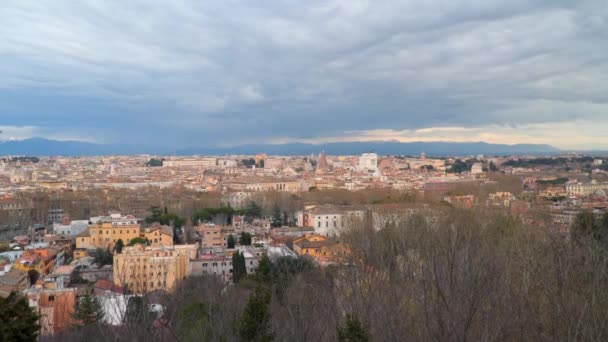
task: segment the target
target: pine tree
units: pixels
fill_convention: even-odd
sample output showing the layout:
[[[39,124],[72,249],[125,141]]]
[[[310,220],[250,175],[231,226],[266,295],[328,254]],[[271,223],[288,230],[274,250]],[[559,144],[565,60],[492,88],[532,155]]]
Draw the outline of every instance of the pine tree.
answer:
[[[246,269],[246,264],[244,254],[243,254],[238,251],[237,251],[233,254],[232,258],[233,272],[233,283],[238,284],[242,277],[246,276],[247,272]]]
[[[248,246],[252,244],[252,238],[251,234],[247,233],[248,232],[243,232],[241,235],[240,240],[240,244],[246,246]]]
[[[227,239],[227,248],[231,249],[235,248],[236,242],[236,241],[233,235],[231,234],[230,234]]]
[[[273,341],[273,335],[271,325],[271,314],[270,310],[271,292],[267,287],[258,285],[248,300],[239,324],[238,333],[242,340],[247,341]]]
[[[269,285],[272,281],[273,266],[271,261],[265,253],[260,260],[257,267],[255,275],[257,281],[261,283]]]
[[[338,327],[338,340],[345,342],[365,342],[370,340],[369,333],[366,328],[356,315],[347,315],[344,324]]]
[[[76,303],[75,307],[75,311],[71,317],[76,321],[75,326],[80,327],[94,324],[103,321],[104,315],[102,308],[100,304],[96,298],[92,296],[87,294],[80,298]]]
[[[122,239],[118,239],[115,244],[114,249],[114,251],[118,254],[122,253],[122,251],[124,247],[124,243]]]
[[[7,298],[0,298],[0,341],[36,341],[40,327],[38,323],[39,316],[29,306],[27,300],[23,297],[11,292]]]
[[[281,227],[283,222],[283,218],[279,207],[276,203],[273,209],[273,214],[271,218],[271,226],[274,227]]]

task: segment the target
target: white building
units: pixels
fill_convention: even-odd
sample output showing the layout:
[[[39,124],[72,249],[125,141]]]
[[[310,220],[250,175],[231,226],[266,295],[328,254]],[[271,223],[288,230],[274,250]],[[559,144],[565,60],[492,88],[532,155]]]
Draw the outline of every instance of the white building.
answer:
[[[58,235],[69,236],[76,236],[84,232],[88,228],[89,222],[88,220],[74,220],[69,222],[55,223],[53,225],[53,230],[54,234]]]
[[[483,164],[481,163],[475,163],[474,165],[473,163],[471,170],[471,174],[482,174],[483,172]]]
[[[608,191],[608,183],[597,183],[595,180],[590,183],[584,184],[580,183],[574,184],[566,184],[566,191],[569,196],[588,196],[592,195],[596,192],[600,191]]]
[[[361,171],[367,170],[376,171],[378,167],[378,157],[376,153],[364,153],[359,157],[359,161],[358,168]]]
[[[192,272],[191,274],[195,276],[206,274],[211,274],[219,276],[223,280],[227,282],[232,281],[233,269],[231,254],[221,254],[206,254],[200,255],[198,259],[190,261]],[[258,266],[259,260],[263,256],[263,251],[244,246],[238,246],[237,250],[244,254],[245,258],[246,270],[248,274],[254,273]]]
[[[312,213],[312,225],[316,232],[314,233],[325,236],[337,236],[345,229],[349,228],[351,224],[364,219],[366,210],[362,209],[325,208],[315,208]]]

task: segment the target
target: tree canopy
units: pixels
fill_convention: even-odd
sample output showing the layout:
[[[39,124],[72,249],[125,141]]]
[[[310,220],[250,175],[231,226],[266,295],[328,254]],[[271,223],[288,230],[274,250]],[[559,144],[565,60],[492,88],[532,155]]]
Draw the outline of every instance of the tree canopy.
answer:
[[[35,341],[38,336],[38,332],[40,328],[38,321],[39,317],[29,305],[27,299],[12,291],[7,298],[0,297],[0,341]]]

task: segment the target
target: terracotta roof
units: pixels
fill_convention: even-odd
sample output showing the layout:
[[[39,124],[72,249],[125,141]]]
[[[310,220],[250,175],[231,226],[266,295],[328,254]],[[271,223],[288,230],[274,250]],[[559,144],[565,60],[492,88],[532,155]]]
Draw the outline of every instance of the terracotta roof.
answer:
[[[95,288],[101,290],[123,293],[124,289],[120,286],[116,285],[111,281],[103,278],[98,280],[95,284]]]

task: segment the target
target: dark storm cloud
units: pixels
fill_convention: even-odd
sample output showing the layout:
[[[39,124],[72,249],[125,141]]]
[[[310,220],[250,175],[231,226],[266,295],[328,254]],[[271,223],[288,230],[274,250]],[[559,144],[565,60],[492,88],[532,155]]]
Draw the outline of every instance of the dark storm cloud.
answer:
[[[342,136],[376,130],[407,131],[434,127],[491,128],[497,130],[529,125],[559,125],[567,121],[607,125],[608,9],[604,1],[344,1],[232,1],[212,2],[186,1],[164,2],[137,1],[123,2],[63,1],[48,3],[9,0],[0,9],[0,100],[0,126],[23,126],[39,128],[14,132],[101,141],[150,142],[150,136],[164,136],[168,145],[233,144],[279,138],[316,139]]]

